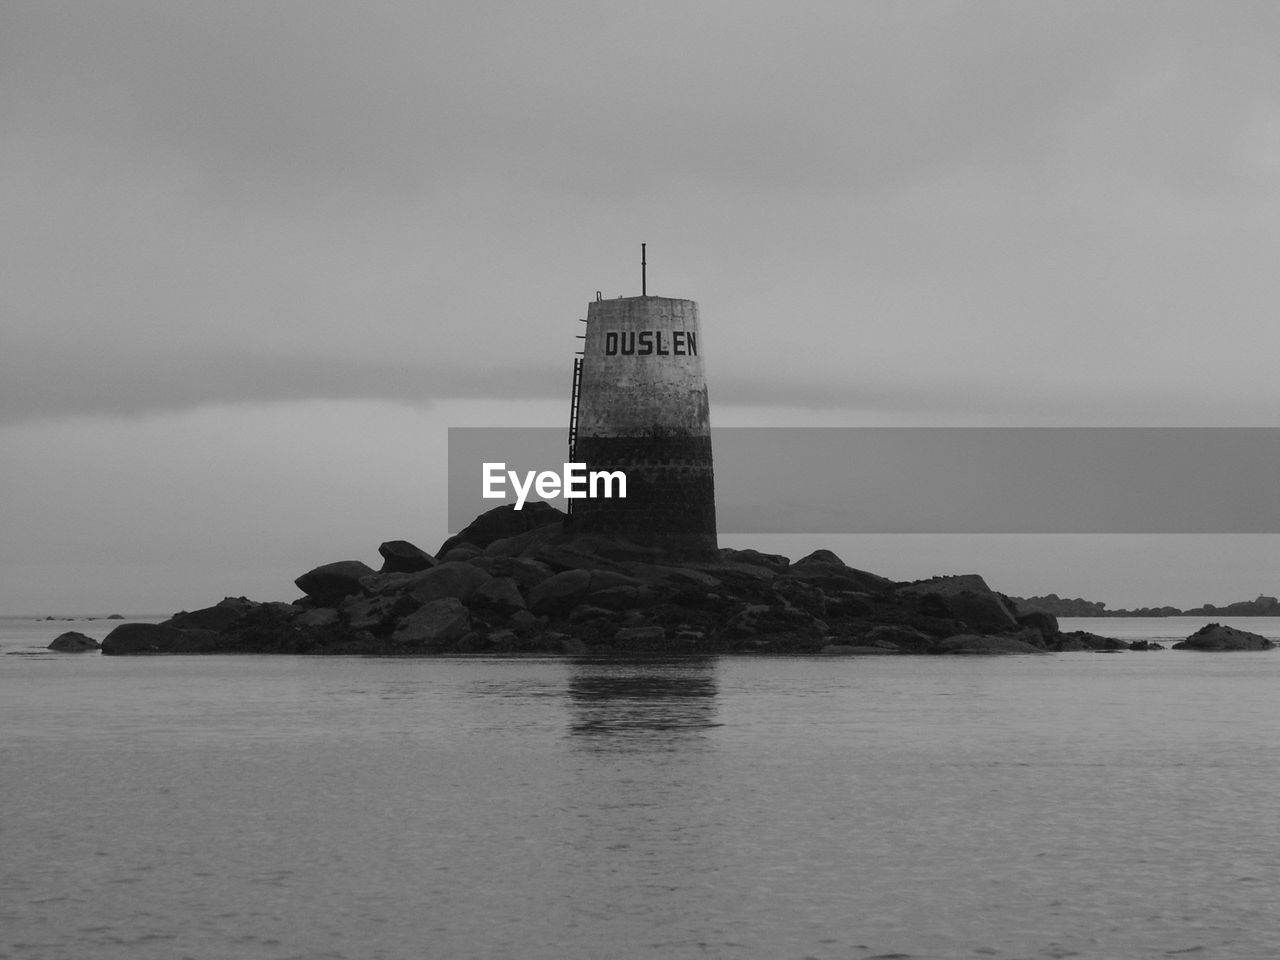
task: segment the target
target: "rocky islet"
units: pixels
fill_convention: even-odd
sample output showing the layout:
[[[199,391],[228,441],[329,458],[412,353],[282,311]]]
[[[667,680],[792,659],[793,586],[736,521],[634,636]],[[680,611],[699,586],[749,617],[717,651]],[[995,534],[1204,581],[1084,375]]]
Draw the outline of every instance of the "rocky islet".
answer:
[[[979,575],[943,576],[903,584],[850,566],[829,550],[818,550],[798,560],[752,550],[719,549],[718,555],[680,558],[617,538],[576,533],[572,519],[541,502],[518,512],[509,505],[484,512],[432,555],[403,539],[382,543],[380,570],[353,559],[314,567],[295,581],[305,596],[291,603],[234,598],[154,624],[129,622],[114,629],[101,644],[105,655],[164,653],[252,653],[385,655],[530,654],[717,654],[944,655],[1031,654],[1084,650],[1160,649],[1158,644],[1126,642],[1089,633],[1060,631],[1055,616],[1041,611],[1020,612],[1015,601],[991,589]],[[1188,649],[1266,649],[1270,647],[1217,635]]]

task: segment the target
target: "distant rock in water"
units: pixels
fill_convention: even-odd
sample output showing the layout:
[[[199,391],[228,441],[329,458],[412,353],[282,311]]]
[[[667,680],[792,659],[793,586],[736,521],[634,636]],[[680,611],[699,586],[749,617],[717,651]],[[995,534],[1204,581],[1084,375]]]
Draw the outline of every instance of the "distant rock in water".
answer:
[[[78,632],[71,631],[61,634],[50,643],[47,649],[58,652],[75,653],[100,650],[101,645],[98,641]]]
[[[1275,643],[1263,636],[1216,623],[1211,623],[1203,627],[1185,640],[1173,645],[1173,650],[1189,650],[1207,652],[1218,652],[1268,650],[1275,648]]]
[[[122,620],[126,618],[121,615],[117,614],[111,614],[104,619],[111,620]]]

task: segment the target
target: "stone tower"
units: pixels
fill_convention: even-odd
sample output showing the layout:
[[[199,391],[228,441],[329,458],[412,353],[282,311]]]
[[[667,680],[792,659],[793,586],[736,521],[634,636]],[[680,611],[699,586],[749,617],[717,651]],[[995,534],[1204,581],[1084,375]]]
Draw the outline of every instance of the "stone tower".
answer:
[[[598,298],[589,304],[582,355],[576,371],[571,432],[572,457],[590,470],[622,470],[628,478],[626,499],[579,499],[573,506],[574,523],[582,533],[605,533],[686,556],[712,556],[717,550],[713,467],[708,400],[698,308],[695,301],[645,295],[606,300]]]

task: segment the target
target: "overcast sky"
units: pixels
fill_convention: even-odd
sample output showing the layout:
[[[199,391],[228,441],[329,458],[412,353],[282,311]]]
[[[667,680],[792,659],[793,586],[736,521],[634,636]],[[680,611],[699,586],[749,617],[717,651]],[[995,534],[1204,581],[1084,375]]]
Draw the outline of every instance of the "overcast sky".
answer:
[[[379,541],[405,537],[432,551],[445,536],[445,437],[448,426],[563,424],[577,321],[594,295],[639,294],[638,244],[649,243],[649,292],[699,300],[714,425],[1280,425],[1280,278],[1280,9],[1271,3],[727,2],[234,2],[9,0],[0,7],[0,563],[0,613],[172,611],[243,593],[258,599],[293,599],[292,578],[321,562],[354,557],[376,565]],[[1122,604],[1221,602],[1280,591],[1277,537],[862,537],[774,541],[792,555],[831,545],[851,564],[901,578],[974,570],[1008,593],[1059,592]]]

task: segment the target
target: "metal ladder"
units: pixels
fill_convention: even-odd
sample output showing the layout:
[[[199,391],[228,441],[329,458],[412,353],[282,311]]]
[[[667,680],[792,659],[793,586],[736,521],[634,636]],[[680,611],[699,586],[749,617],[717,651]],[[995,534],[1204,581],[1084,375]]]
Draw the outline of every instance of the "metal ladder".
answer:
[[[570,461],[575,461],[578,421],[579,401],[580,397],[583,362],[582,356],[576,356],[574,360],[569,427],[569,436],[568,441]]]
[[[582,394],[582,357],[573,357],[573,388],[568,407],[568,459],[572,464],[577,462],[577,400]],[[564,511],[569,516],[573,516],[573,499],[566,497],[564,501]]]

